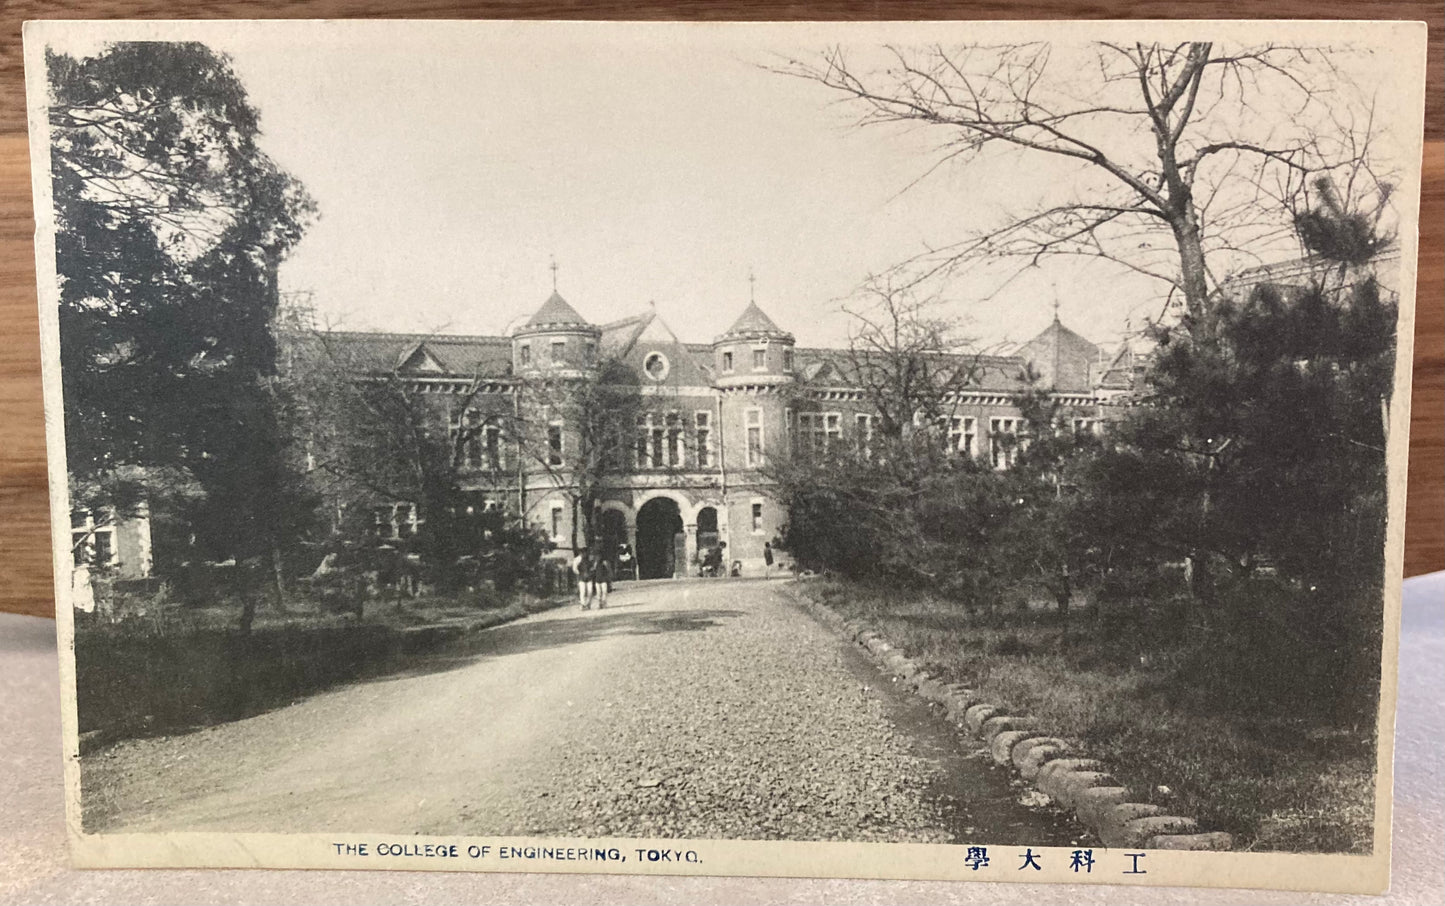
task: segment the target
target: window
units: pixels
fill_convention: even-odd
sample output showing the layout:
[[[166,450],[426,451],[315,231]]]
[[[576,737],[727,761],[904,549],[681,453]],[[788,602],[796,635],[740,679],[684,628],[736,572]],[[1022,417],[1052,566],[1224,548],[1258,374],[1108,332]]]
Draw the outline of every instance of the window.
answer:
[[[722,352],[722,372],[729,373],[734,370],[733,355],[731,351]]]
[[[649,447],[650,465],[654,468],[660,468],[665,464],[664,451],[665,429],[652,423],[651,417],[649,417],[650,441]]]
[[[553,504],[550,511],[550,533],[553,540],[556,541],[560,540],[562,536],[562,527],[563,507],[559,504]]]
[[[790,347],[784,347],[783,352],[783,368],[784,372],[791,373],[794,369],[794,350]]]
[[[502,467],[500,428],[495,425],[488,425],[484,431],[484,444],[486,467],[492,471],[500,471]]]
[[[1020,420],[1015,418],[991,418],[990,423],[990,440],[991,462],[993,468],[1001,470],[1009,468],[1016,461],[1019,445],[1017,436]]]
[[[751,520],[752,532],[758,534],[763,533],[763,503],[760,501],[754,501],[751,505]]]
[[[695,415],[695,462],[698,467],[709,467],[711,463],[711,446],[710,413],[706,411],[697,411]]]
[[[595,341],[587,340],[584,345],[584,350],[586,361],[590,363],[595,360],[596,356],[597,345]]]
[[[855,416],[856,438],[857,450],[865,459],[871,458],[875,416],[860,413]]]
[[[548,464],[552,466],[560,466],[563,462],[563,431],[561,423],[553,423],[547,428],[548,457]]]
[[[765,370],[767,366],[766,357],[767,350],[766,347],[762,347],[752,349],[752,368],[754,371]]]
[[[785,435],[786,449],[789,455],[797,455],[798,449],[796,439],[796,420],[794,411],[788,407],[785,411]]]
[[[417,534],[419,527],[423,520],[419,518],[418,510],[415,505],[407,502],[403,502],[379,507],[374,510],[374,525],[377,536],[384,539],[393,539],[413,537]]]
[[[647,416],[638,416],[636,420],[636,435],[635,466],[640,469],[646,469],[649,465],[649,451],[650,421]]]
[[[841,441],[841,415],[837,413],[798,413],[798,453],[805,457],[825,455],[835,443]]]
[[[1074,418],[1072,421],[1072,428],[1075,435],[1095,434],[1099,433],[1100,425],[1098,420],[1093,418]]]
[[[976,456],[976,420],[972,417],[951,417],[949,420],[948,451],[965,454],[971,458]]]
[[[531,363],[531,348],[530,344],[525,343],[520,345],[519,350],[519,361],[521,366],[529,366]]]
[[[683,428],[680,416],[676,413],[669,413],[666,417],[666,459],[668,467],[680,467],[683,463]]]
[[[396,528],[396,536],[400,538],[416,536],[419,522],[415,505],[408,503],[400,503],[395,505],[394,523]]]
[[[555,363],[560,363],[566,360],[566,340],[554,340],[551,344],[551,360]]]
[[[93,535],[94,555],[94,563],[101,566],[109,566],[113,564],[115,557],[114,530],[110,528],[96,530]]]
[[[761,466],[764,452],[764,441],[761,410],[754,408],[745,411],[746,444],[746,466],[751,468]]]
[[[72,549],[76,564],[102,568],[116,565],[117,559],[113,513],[103,516],[97,521],[89,510],[80,510],[72,513]]]
[[[476,468],[481,466],[481,439],[478,427],[481,423],[480,413],[472,409],[466,409],[450,426],[450,436],[454,451],[459,440],[461,444],[460,457],[462,466],[468,468]]]
[[[646,374],[652,380],[660,382],[665,379],[669,371],[669,363],[665,355],[659,352],[651,352],[645,358],[643,367]]]
[[[799,413],[796,418],[798,423],[794,453],[801,458],[810,458],[819,452],[820,442],[820,429],[818,421],[820,417],[817,413]]]

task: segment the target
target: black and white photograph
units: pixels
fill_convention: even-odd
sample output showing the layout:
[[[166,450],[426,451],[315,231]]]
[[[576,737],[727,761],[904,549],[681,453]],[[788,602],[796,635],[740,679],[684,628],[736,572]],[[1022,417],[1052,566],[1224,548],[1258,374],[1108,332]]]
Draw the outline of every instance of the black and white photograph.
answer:
[[[28,22],[25,33],[71,844],[76,864],[647,873],[1219,885],[1378,892],[1388,884],[1392,754],[1426,30],[1417,22],[768,23]]]

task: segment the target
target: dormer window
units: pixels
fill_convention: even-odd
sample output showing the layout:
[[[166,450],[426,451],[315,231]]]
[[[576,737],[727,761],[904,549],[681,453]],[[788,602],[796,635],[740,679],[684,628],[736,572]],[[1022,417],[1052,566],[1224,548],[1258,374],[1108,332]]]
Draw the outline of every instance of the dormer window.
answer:
[[[722,368],[723,372],[728,373],[732,372],[734,369],[733,355],[732,351],[722,352]]]
[[[752,368],[754,371],[765,370],[767,366],[766,357],[766,347],[761,347],[752,349]]]

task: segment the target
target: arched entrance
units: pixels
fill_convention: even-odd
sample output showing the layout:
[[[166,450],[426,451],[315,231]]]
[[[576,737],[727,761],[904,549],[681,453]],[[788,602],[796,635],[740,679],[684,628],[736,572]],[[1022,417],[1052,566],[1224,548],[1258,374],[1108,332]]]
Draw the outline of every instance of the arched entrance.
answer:
[[[628,543],[628,536],[625,516],[620,510],[610,509],[599,509],[595,530],[595,538],[599,549],[611,562],[616,575],[620,578],[633,578],[631,567],[627,568],[625,575],[620,572],[617,558],[622,545]]]
[[[670,578],[674,576],[678,556],[677,549],[682,543],[683,523],[678,504],[668,497],[657,497],[644,504],[637,514],[637,554],[640,578]]]
[[[711,547],[716,546],[719,540],[718,513],[715,507],[707,506],[698,511],[696,520],[697,530],[697,543],[700,550]]]

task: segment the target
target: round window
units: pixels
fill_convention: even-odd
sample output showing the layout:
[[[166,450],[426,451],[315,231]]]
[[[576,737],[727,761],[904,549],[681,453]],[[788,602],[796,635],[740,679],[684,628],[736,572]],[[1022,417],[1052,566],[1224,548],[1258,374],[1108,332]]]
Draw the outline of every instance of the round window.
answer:
[[[669,370],[669,364],[667,359],[661,352],[653,352],[648,354],[644,361],[644,369],[649,378],[655,381],[662,381],[666,377]]]

